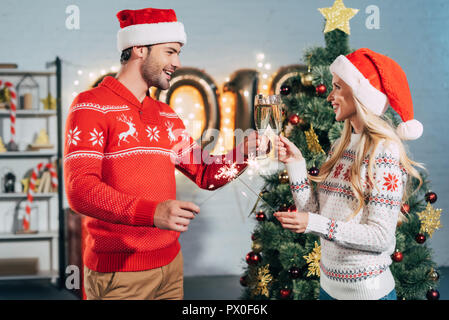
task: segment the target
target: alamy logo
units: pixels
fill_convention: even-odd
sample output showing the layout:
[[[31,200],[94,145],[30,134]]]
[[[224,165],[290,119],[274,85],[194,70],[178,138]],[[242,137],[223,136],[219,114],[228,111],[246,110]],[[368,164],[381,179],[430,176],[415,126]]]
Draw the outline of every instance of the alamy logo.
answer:
[[[65,25],[68,30],[79,30],[80,28],[80,10],[78,6],[76,5],[70,5],[66,7],[66,11],[65,11],[68,15],[65,22]]]

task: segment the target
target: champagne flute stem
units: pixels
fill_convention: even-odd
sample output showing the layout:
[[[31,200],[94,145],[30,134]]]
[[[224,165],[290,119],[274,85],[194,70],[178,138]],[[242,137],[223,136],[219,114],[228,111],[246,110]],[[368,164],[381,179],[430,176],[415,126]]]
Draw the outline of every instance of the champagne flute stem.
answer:
[[[276,210],[271,207],[260,195],[253,190],[252,191],[251,187],[238,177],[236,177],[236,180],[240,181],[243,184],[255,195],[259,198],[258,199],[262,201],[268,208],[272,210],[272,212],[276,212]],[[250,213],[251,214],[253,211]]]

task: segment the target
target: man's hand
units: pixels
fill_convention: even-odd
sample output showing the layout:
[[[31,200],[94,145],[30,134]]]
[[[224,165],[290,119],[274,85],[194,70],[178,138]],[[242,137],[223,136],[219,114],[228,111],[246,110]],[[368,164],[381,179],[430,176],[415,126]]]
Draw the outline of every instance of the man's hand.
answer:
[[[255,156],[260,155],[268,154],[270,150],[270,142],[269,138],[265,135],[259,135],[257,131],[253,131],[251,134],[245,137],[244,142],[239,145],[240,150],[245,156],[249,156],[251,154]]]
[[[188,230],[188,226],[191,220],[195,218],[194,213],[198,214],[200,212],[200,208],[192,202],[181,201],[175,200],[168,200],[158,204],[155,211],[153,220],[156,227],[162,229],[175,231],[180,232],[184,232]]]

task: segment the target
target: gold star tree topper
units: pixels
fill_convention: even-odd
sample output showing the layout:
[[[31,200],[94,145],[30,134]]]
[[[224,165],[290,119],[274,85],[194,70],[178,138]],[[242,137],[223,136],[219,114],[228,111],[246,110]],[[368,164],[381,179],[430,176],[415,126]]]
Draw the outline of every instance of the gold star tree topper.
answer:
[[[317,243],[315,240],[315,246],[312,252],[307,255],[303,257],[306,261],[309,264],[307,277],[309,277],[315,275],[319,277],[320,277],[320,266],[321,252],[321,248]]]
[[[324,32],[325,33],[338,29],[344,32],[349,35],[350,33],[350,27],[349,20],[356,15],[359,10],[351,8],[346,8],[342,0],[336,0],[331,8],[319,8],[320,13],[324,16],[326,20],[326,24]]]
[[[436,229],[438,229],[442,227],[440,220],[440,216],[442,211],[442,209],[434,209],[432,205],[428,202],[426,209],[421,212],[417,213],[418,216],[421,222],[421,226],[420,231],[421,233],[425,232],[426,233],[431,237]]]

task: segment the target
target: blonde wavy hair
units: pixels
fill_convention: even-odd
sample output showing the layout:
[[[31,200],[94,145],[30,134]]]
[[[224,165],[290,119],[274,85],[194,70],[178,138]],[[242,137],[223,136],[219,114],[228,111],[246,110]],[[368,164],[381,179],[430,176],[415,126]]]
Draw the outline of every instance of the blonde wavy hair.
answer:
[[[375,155],[374,150],[384,138],[386,143],[395,143],[399,148],[400,163],[406,171],[408,175],[407,188],[404,188],[402,202],[406,201],[406,199],[420,188],[423,182],[419,173],[414,167],[425,168],[422,164],[413,161],[408,157],[404,146],[393,126],[389,121],[378,116],[370,111],[352,94],[354,101],[357,113],[363,128],[358,146],[356,150],[355,160],[351,168],[350,180],[352,189],[358,202],[358,208],[349,216],[347,220],[354,218],[365,206],[365,197],[362,185],[361,168],[366,157],[370,152],[367,171],[368,175],[366,184],[370,190],[374,187],[379,190],[378,186],[374,184],[373,171],[375,163]],[[349,119],[345,119],[344,127],[340,138],[333,147],[334,151],[328,160],[321,166],[319,175],[314,177],[309,175],[310,180],[320,183],[326,179],[350,142],[352,130],[352,126]],[[412,176],[419,180],[419,185],[415,191],[410,190]],[[399,224],[407,219],[406,218],[401,212],[399,218]]]

